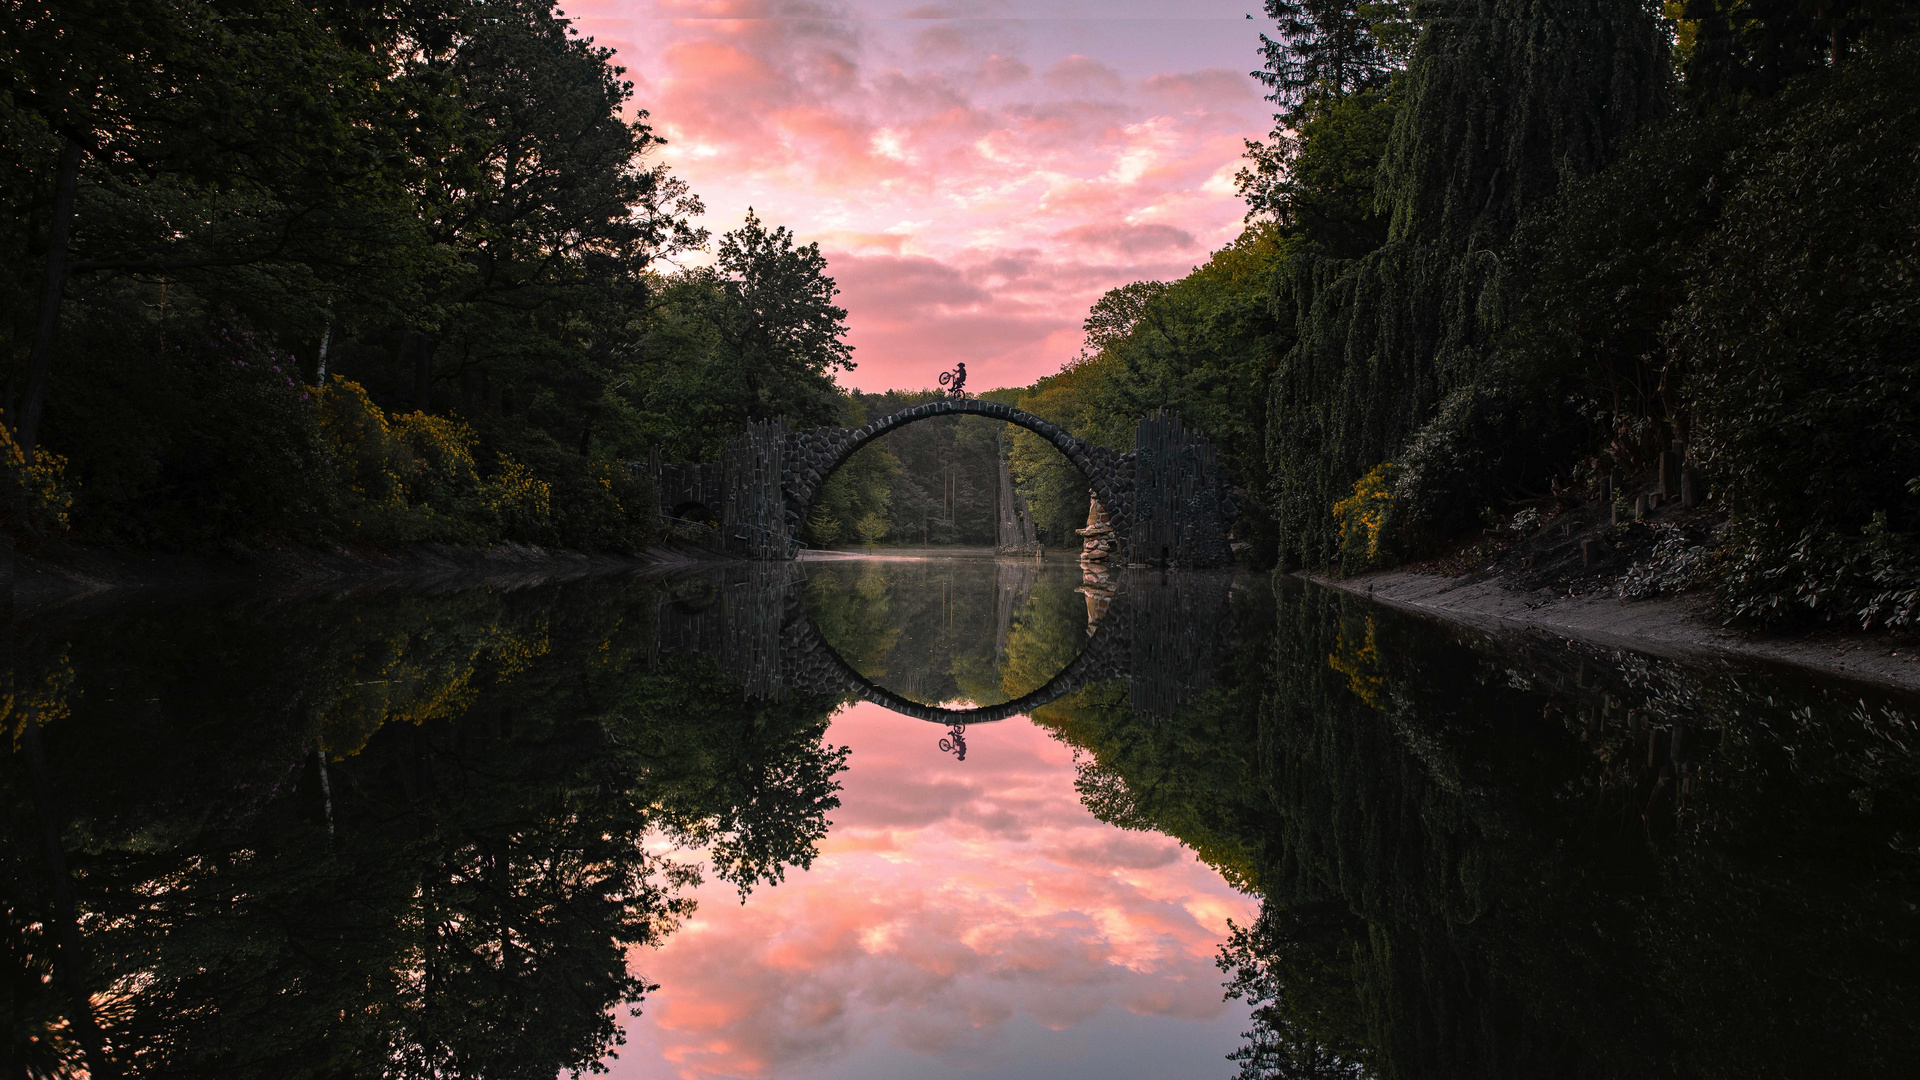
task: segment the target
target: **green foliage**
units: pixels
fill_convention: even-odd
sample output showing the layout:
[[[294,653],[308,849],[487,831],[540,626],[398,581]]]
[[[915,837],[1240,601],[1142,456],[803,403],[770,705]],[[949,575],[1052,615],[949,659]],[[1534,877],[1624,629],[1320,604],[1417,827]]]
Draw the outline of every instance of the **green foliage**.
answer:
[[[1110,291],[1092,306],[1085,323],[1086,347],[1078,360],[1020,392],[1013,403],[1098,445],[1130,450],[1138,418],[1162,407],[1173,408],[1221,449],[1235,486],[1250,497],[1238,528],[1247,541],[1261,540],[1267,515],[1260,499],[1267,489],[1262,448],[1266,424],[1267,382],[1275,357],[1268,291],[1273,270],[1285,257],[1285,248],[1274,227],[1256,225],[1178,282],[1136,282]],[[1012,435],[1011,467],[1046,542],[1058,545],[1078,543],[1071,530],[1086,524],[1088,494],[1084,477],[1044,440],[1023,430]]]
[[[661,275],[656,260],[706,244],[697,198],[650,156],[660,145],[609,50],[584,37],[546,0],[446,0],[370,16],[356,8],[197,2],[29,6],[0,30],[0,129],[11,152],[1,174],[0,330],[9,369],[6,423],[29,458],[39,445],[73,463],[75,537],[90,543],[153,545],[511,540],[630,551],[654,535],[654,507],[621,460],[711,458],[742,421],[783,415],[803,424],[832,422],[845,404],[832,376],[851,367],[842,311],[818,249],[754,218],[720,240],[713,267]],[[357,432],[321,433],[320,412],[279,392],[336,377],[362,388]],[[54,235],[72,226],[65,296],[44,334],[38,317]],[[246,352],[283,381],[238,368],[210,381],[204,357],[223,350]],[[72,188],[78,209],[54,221],[51,195]]]
[[[1913,590],[1920,570],[1920,364],[1920,159],[1887,148],[1920,146],[1920,56],[1911,46],[1866,57],[1831,82],[1784,95],[1786,108],[1742,150],[1737,181],[1714,228],[1697,249],[1683,302],[1667,328],[1672,347],[1689,357],[1698,456],[1734,500],[1739,522],[1720,596],[1736,613],[1769,620],[1822,611],[1872,624],[1905,625],[1920,617]]]
[[[167,546],[211,545],[225,541],[324,535],[328,507],[324,448],[313,403],[292,358],[243,328],[214,322],[173,324],[163,339],[154,327],[108,318],[75,329],[64,341],[61,392],[50,399],[44,432],[68,459],[73,484],[72,537],[83,542]],[[113,313],[126,316],[137,301],[126,297]]]
[[[1515,0],[1486,0],[1428,20],[1391,92],[1325,115],[1344,133],[1329,158],[1346,164],[1313,175],[1348,192],[1324,197],[1330,206],[1359,206],[1372,188],[1389,219],[1384,245],[1355,259],[1316,252],[1313,233],[1275,279],[1284,354],[1271,381],[1266,448],[1282,559],[1319,566],[1333,560],[1340,542],[1331,510],[1368,468],[1383,460],[1403,461],[1411,478],[1432,475],[1406,452],[1409,439],[1437,417],[1450,395],[1467,394],[1456,415],[1483,417],[1491,400],[1525,401],[1525,380],[1495,376],[1498,385],[1467,391],[1481,378],[1507,306],[1503,258],[1519,222],[1566,180],[1605,166],[1643,119],[1661,114],[1668,96],[1665,43],[1653,14],[1635,3],[1597,3],[1564,9]],[[1370,111],[1393,111],[1392,134],[1383,145],[1362,137]],[[1352,228],[1336,228],[1324,250],[1335,251]],[[1378,173],[1369,177],[1365,155],[1380,146]]]
[[[1777,93],[1793,77],[1843,62],[1850,52],[1880,44],[1879,39],[1912,32],[1920,23],[1920,7],[1908,0],[1855,0],[1847,3],[1812,5],[1785,0],[1678,0],[1665,6],[1676,22],[1683,70],[1692,97],[1705,106],[1726,107]]]
[[[830,476],[815,499],[809,522],[808,540],[820,547],[832,546],[836,541],[855,541],[870,545],[879,543],[893,531],[894,484],[904,471],[899,461],[881,441],[864,447],[853,455]]]
[[[811,542],[825,547],[836,543],[877,543],[993,546],[997,541],[998,456],[1015,431],[998,421],[972,416],[942,416],[911,423],[860,449],[834,472],[815,499],[807,535]],[[847,398],[841,425],[854,426],[938,398],[937,391],[895,391],[879,394],[854,393]],[[1047,443],[1046,452],[1065,465],[1065,460]]]

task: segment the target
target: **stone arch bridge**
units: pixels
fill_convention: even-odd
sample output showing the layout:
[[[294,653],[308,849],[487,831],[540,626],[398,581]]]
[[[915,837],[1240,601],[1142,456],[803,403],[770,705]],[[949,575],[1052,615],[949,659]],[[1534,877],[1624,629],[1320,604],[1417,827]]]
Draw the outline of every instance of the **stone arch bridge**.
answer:
[[[1133,450],[1124,453],[1087,442],[1055,424],[1011,406],[985,399],[940,398],[873,420],[857,428],[818,428],[788,431],[780,421],[753,424],[728,444],[720,462],[656,464],[652,467],[662,514],[683,524],[711,527],[715,544],[731,556],[767,560],[794,559],[812,503],[832,472],[866,444],[908,424],[940,416],[977,415],[1022,427],[1047,440],[1085,475],[1091,493],[1110,514],[1121,562],[1188,567],[1216,566],[1231,560],[1229,532],[1238,505],[1220,460],[1207,440],[1165,409],[1139,421]]]

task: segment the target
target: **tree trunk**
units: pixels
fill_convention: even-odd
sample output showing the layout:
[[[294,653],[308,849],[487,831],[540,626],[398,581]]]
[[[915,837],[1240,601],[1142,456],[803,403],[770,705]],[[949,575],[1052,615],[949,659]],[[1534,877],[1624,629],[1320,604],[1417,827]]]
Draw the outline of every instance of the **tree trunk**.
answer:
[[[57,168],[52,219],[50,227],[46,285],[29,357],[29,376],[17,426],[17,442],[29,463],[34,461],[38,435],[50,373],[53,351],[68,269],[70,238],[82,146],[76,139],[68,137],[64,140]]]
[[[437,339],[424,335],[418,335],[416,342],[414,403],[416,409],[422,412],[430,411],[430,397],[432,386],[432,367],[434,355],[437,349]]]
[[[333,323],[333,317],[331,311],[331,301],[329,300],[324,331],[318,347],[315,380],[315,385],[322,388],[326,386],[327,372],[327,362]]]

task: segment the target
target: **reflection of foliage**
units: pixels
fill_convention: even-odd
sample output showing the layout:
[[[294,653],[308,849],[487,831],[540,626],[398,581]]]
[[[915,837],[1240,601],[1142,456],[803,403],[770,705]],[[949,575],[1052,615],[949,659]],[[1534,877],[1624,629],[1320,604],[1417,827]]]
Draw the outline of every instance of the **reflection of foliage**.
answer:
[[[62,634],[73,668],[72,716],[46,732],[84,921],[99,1016],[128,1075],[317,1077],[384,1073],[545,1077],[592,1067],[618,1043],[617,1005],[636,1005],[649,987],[627,968],[630,947],[662,940],[688,911],[698,866],[649,850],[658,836],[707,851],[716,874],[745,890],[809,863],[833,807],[846,752],[821,742],[832,702],[809,694],[754,704],[710,660],[672,661],[649,671],[651,586],[598,581],[512,594],[490,592],[216,609],[131,610]],[[29,970],[47,903],[41,862],[13,859],[6,894],[14,971]],[[37,835],[19,789],[8,779],[9,836]],[[26,672],[52,671],[60,652],[29,640],[19,661]],[[331,742],[344,723],[353,745]]]
[[[1335,648],[1328,658],[1329,667],[1347,677],[1349,689],[1370,707],[1377,709],[1382,707],[1380,696],[1385,683],[1375,638],[1375,624],[1370,616],[1366,621],[1366,629],[1363,643],[1356,644],[1343,625]]]
[[[1261,689],[1266,682],[1264,646],[1269,643],[1272,609],[1265,590],[1251,590],[1232,597],[1232,622],[1238,633],[1231,648],[1217,659],[1211,688],[1172,722],[1157,723],[1130,711],[1128,685],[1118,682],[1096,685],[1033,712],[1033,719],[1082,752],[1076,785],[1089,809],[1104,821],[1129,829],[1155,829],[1177,838],[1237,888],[1260,889],[1267,814],[1254,759],[1244,748],[1257,744]]]
[[[1861,701],[1857,688],[1799,689],[1735,671],[1688,670],[1663,661],[1480,637],[1385,612],[1355,598],[1283,580],[1261,600],[1235,599],[1234,639],[1203,698],[1158,723],[1129,712],[1124,688],[1097,687],[1038,711],[1036,718],[1082,751],[1081,796],[1103,820],[1172,834],[1263,900],[1260,921],[1236,931],[1220,956],[1232,990],[1255,1005],[1253,1031],[1237,1057],[1245,1077],[1905,1075],[1915,1064],[1915,915],[1904,899],[1920,882],[1908,838],[1920,833],[1920,769],[1909,751],[1916,722],[1899,704]]]
[[[709,657],[664,660],[660,674],[641,680],[627,704],[652,720],[644,725],[622,725],[620,742],[647,778],[660,816],[658,824],[686,844],[705,846],[718,876],[738,887],[744,896],[758,881],[779,882],[788,864],[806,868],[829,823],[825,814],[838,806],[836,774],[843,770],[848,750],[821,745],[830,704],[814,695],[796,695],[777,703],[745,701],[738,686]]]
[[[806,588],[807,608],[822,636],[854,670],[869,680],[885,678],[889,655],[900,639],[904,628],[892,617],[893,603],[887,575],[889,563],[864,563],[854,576],[831,570],[810,575]]]
[[[1043,686],[1078,653],[1087,636],[1082,598],[1072,590],[1080,577],[1072,565],[978,559],[946,561],[881,560],[819,564],[810,573],[806,587],[807,610],[825,641],[862,677],[913,700],[933,704],[965,700],[979,706],[1002,703]],[[1013,602],[1024,591],[1026,603]]]
[[[1232,974],[1226,997],[1245,1000],[1253,1009],[1254,1030],[1245,1034],[1248,1043],[1228,1057],[1240,1064],[1239,1080],[1338,1080],[1368,1077],[1365,1016],[1352,982],[1352,947],[1358,922],[1336,902],[1283,907],[1266,904],[1252,927],[1234,927],[1217,960],[1222,970]]]
[[[16,683],[16,670],[10,667],[0,673],[0,729],[5,732],[8,746],[18,749],[23,727],[30,715],[42,728],[65,718],[69,713],[69,700],[74,680],[74,672],[69,658],[62,654],[46,666],[34,683]]]
[[[1017,612],[1007,633],[1006,654],[1001,668],[999,689],[1007,701],[1040,688],[1069,665],[1082,649],[1087,639],[1087,621],[1083,598],[1071,588],[1076,582],[1063,574],[1040,579],[1022,611]]]

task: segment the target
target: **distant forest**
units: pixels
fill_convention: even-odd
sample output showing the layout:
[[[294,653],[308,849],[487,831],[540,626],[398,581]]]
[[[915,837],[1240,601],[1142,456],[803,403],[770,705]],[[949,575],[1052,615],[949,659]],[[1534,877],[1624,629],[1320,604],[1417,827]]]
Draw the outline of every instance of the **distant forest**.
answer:
[[[1623,496],[1671,458],[1685,463],[1721,523],[1706,546],[1678,537],[1655,551],[1676,576],[1712,585],[1730,614],[1771,623],[1819,616],[1898,626],[1920,617],[1920,6],[1909,0],[1799,0],[1268,2],[1258,73],[1276,109],[1272,135],[1247,147],[1245,233],[1183,279],[1112,289],[1087,314],[1084,351],[1035,385],[989,393],[1122,450],[1140,414],[1172,406],[1219,445],[1244,498],[1235,536],[1256,564],[1358,571],[1431,555],[1489,528],[1519,528],[1556,502]],[[854,364],[829,267],[817,249],[758,217],[716,239],[695,226],[700,201],[658,161],[660,146],[619,67],[545,0],[287,6],[253,0],[67,0],[13,6],[0,29],[0,173],[7,529],[18,544],[188,548],[517,541],[592,550],[634,550],[658,536],[657,501],[633,459],[710,460],[743,421],[781,417],[798,426],[851,423],[913,396],[848,394],[833,381]],[[841,470],[807,527],[814,543],[989,543],[1001,450],[1051,544],[1085,519],[1086,488],[1067,463],[1028,434],[956,421],[902,431]],[[680,270],[676,256],[704,246],[713,264]]]

